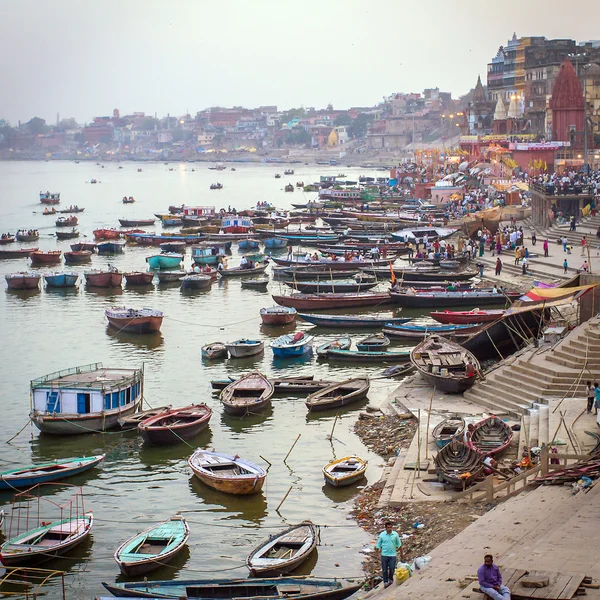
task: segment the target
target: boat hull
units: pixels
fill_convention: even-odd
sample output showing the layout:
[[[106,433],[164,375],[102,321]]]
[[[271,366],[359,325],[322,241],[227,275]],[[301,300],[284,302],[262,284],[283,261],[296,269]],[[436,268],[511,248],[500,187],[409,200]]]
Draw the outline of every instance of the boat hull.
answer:
[[[202,471],[192,468],[195,476],[204,484],[218,491],[229,494],[236,495],[251,495],[261,492],[266,476],[249,479],[236,478],[232,478],[228,480],[210,475]]]
[[[390,296],[387,294],[367,294],[363,295],[353,294],[325,294],[321,295],[303,294],[293,294],[289,296],[277,295],[271,296],[278,305],[295,308],[298,310],[312,310],[336,308],[343,308],[384,305],[390,303]]]
[[[244,358],[260,354],[264,351],[264,344],[260,344],[251,346],[245,345],[226,345],[227,350],[229,353],[231,358]]]
[[[40,249],[36,247],[37,248],[30,248],[14,250],[6,250],[0,249],[0,259],[28,258],[32,253],[36,252]]]
[[[298,313],[294,310],[293,312],[283,312],[279,313],[261,312],[260,314],[262,322],[267,325],[284,325],[289,324],[294,322]]]
[[[382,318],[382,319],[347,316],[308,314],[298,313],[302,319],[315,325],[332,328],[382,328],[386,323],[402,324],[412,320],[409,318]]]
[[[145,429],[139,428],[140,434],[145,443],[157,446],[168,445],[173,445],[192,438],[208,427],[209,419],[189,426],[178,428]]]
[[[272,350],[275,357],[280,358],[286,358],[298,356],[301,356],[311,351],[312,347],[312,340],[306,344],[300,346],[288,347],[272,347]]]
[[[76,286],[79,276],[78,274],[71,274],[63,273],[65,274],[49,275],[44,276],[46,283],[49,287],[63,288]]]
[[[35,252],[30,254],[31,264],[36,266],[52,264],[56,264],[61,262],[62,251],[52,251],[47,253],[39,252]]]
[[[390,295],[393,302],[402,306],[412,308],[444,308],[450,306],[463,306],[467,307],[471,306],[490,305],[500,306],[507,303],[507,298],[501,294],[491,294],[471,296],[466,293],[460,292],[450,295],[446,293],[434,294],[412,294],[391,292]],[[519,294],[509,296],[511,301],[518,299]]]
[[[27,277],[12,277],[8,275],[5,277],[9,289],[23,290],[39,289],[40,276],[34,275]]]
[[[182,257],[170,257],[157,255],[157,256],[148,257],[146,260],[150,268],[155,269],[171,269],[178,268],[182,261]]]
[[[159,331],[162,325],[163,320],[163,316],[141,317],[125,317],[119,318],[107,316],[110,325],[120,331],[138,334],[153,333]]]
[[[94,287],[100,287],[104,288],[119,287],[121,286],[123,277],[122,273],[102,272],[104,273],[88,273],[84,274],[87,285]]]
[[[93,253],[88,250],[82,251],[64,252],[65,264],[82,264],[90,261]]]
[[[137,273],[124,273],[125,280],[127,285],[141,286],[144,285],[151,285],[154,277],[154,273],[148,273],[141,272]]]
[[[501,310],[495,311],[481,311],[477,312],[469,311],[455,311],[431,312],[430,315],[436,321],[443,324],[470,324],[491,322],[500,318],[503,316],[505,311]]]

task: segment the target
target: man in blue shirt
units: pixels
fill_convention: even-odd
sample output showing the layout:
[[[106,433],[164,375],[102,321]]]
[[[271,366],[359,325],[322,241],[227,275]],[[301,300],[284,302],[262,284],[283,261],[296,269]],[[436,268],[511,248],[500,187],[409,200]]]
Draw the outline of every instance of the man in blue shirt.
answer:
[[[402,546],[400,538],[397,532],[393,531],[391,522],[385,522],[385,530],[380,533],[376,546],[377,549],[381,550],[381,560],[384,588],[389,587],[393,582],[397,558],[397,550],[400,549],[401,555],[401,559],[404,561],[401,546]]]
[[[482,592],[494,600],[510,600],[511,593],[508,587],[502,584],[502,577],[499,569],[493,562],[493,555],[487,554],[484,558],[484,564],[479,567],[477,574],[480,588]]]

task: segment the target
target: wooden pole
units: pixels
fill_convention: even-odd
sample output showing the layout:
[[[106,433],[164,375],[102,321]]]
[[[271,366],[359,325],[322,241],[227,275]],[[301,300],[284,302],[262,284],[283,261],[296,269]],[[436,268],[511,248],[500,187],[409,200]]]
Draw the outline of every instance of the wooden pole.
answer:
[[[292,445],[286,456],[283,461],[285,463],[287,459],[291,453],[296,444],[300,438],[302,436],[299,433],[296,439]]]
[[[280,503],[276,509],[276,512],[278,512],[280,508],[283,504],[292,490],[294,486],[290,486],[290,487]]]
[[[330,440],[334,439],[333,438],[333,435],[336,424],[339,417],[339,413],[337,413],[335,417],[331,432],[331,433],[328,438]]]
[[[427,418],[425,448],[425,458],[428,459],[429,428],[430,424],[430,416],[432,408],[432,404],[434,396],[436,391],[436,387],[434,386],[433,392],[432,392],[430,400],[428,413]]]
[[[417,432],[418,438],[417,442],[418,446],[417,460],[416,467],[417,472],[416,477],[420,478],[420,467],[421,445],[421,432],[420,428],[421,422],[421,410],[419,407],[418,412],[418,427]]]
[[[260,455],[258,456],[265,461],[269,466],[269,469],[272,465],[272,463],[269,463],[271,462],[267,460],[264,456]]]

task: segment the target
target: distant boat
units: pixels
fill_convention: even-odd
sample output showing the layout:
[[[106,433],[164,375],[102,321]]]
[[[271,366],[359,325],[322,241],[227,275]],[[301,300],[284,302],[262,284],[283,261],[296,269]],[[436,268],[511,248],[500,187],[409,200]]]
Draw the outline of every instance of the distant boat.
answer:
[[[268,265],[266,264],[262,264],[251,268],[245,268],[237,267],[225,269],[220,272],[221,276],[226,278],[247,276],[254,275],[262,273],[267,269]]]
[[[263,276],[265,277],[261,277],[250,279],[242,279],[241,284],[241,288],[254,289],[259,290],[266,291],[270,280],[268,276]]]
[[[32,253],[36,252],[40,249],[36,247],[34,248],[24,248],[12,250],[0,249],[0,259],[8,259],[25,258],[29,257]]]
[[[188,460],[188,464],[196,477],[206,485],[222,492],[237,495],[246,495],[259,493],[263,486],[267,473],[262,467],[243,459],[236,455],[232,456],[215,452],[211,452],[200,449],[195,451]],[[264,590],[261,590],[260,595],[264,595]]]
[[[91,259],[93,252],[89,250],[81,250],[83,251],[64,252],[65,264],[80,264],[91,261]]]
[[[37,273],[25,272],[15,273],[4,275],[9,289],[26,290],[39,289],[39,286],[41,275]]]
[[[287,334],[280,336],[270,344],[272,350],[275,357],[282,358],[297,356],[299,356],[311,351],[314,338],[313,336],[308,336],[302,332],[298,332],[295,334]]]
[[[31,264],[36,266],[59,263],[61,260],[62,253],[59,249],[54,251],[38,251],[30,253]]]
[[[184,547],[189,537],[190,529],[185,519],[181,516],[177,515],[166,521],[152,526],[127,540],[116,551],[114,557],[122,573],[128,576],[139,576],[159,568],[170,562]]]
[[[210,290],[212,285],[212,279],[211,275],[200,274],[192,273],[181,278],[181,289],[208,290]]]
[[[244,358],[262,353],[264,350],[264,342],[260,340],[251,340],[243,338],[227,344],[226,346],[231,358]]]
[[[44,278],[48,287],[63,288],[71,287],[75,287],[80,276],[76,273],[52,273],[50,274],[45,274]]]
[[[263,323],[267,325],[283,325],[295,322],[297,312],[295,308],[276,306],[275,307],[263,308],[260,309],[260,315]]]
[[[123,254],[124,250],[125,242],[121,241],[113,240],[115,241],[107,241],[101,242],[96,245],[97,253],[100,255],[108,255]]]
[[[266,249],[277,249],[286,247],[289,241],[283,238],[276,237],[271,238],[267,238],[263,240],[264,245]]]
[[[22,231],[17,231],[16,236],[15,236],[17,241],[26,242],[31,242],[39,240],[40,236],[38,231],[34,231],[29,233]]]
[[[180,283],[182,277],[186,276],[188,272],[179,270],[180,271],[160,271],[155,274],[160,284],[178,282],[176,283]]]
[[[155,269],[173,269],[179,267],[184,258],[183,254],[173,253],[162,253],[145,258],[150,268]]]
[[[135,272],[122,273],[125,278],[127,286],[138,286],[151,285],[154,278],[154,273],[134,271]]]
[[[306,401],[306,405],[309,411],[316,411],[329,410],[343,407],[366,397],[370,388],[370,381],[368,377],[360,377],[334,383],[327,387],[313,393],[309,395]]]
[[[206,345],[202,347],[201,352],[202,357],[208,359],[212,360],[216,359],[227,358],[228,354],[227,348],[224,343],[219,342],[215,342]]]
[[[69,217],[59,217],[55,223],[56,227],[70,227],[74,226],[78,224],[78,218],[73,215]]]
[[[390,297],[388,293],[382,293],[363,292],[359,293],[340,293],[310,294],[294,293],[288,296],[280,295],[272,295],[273,300],[278,304],[284,306],[293,307],[299,310],[313,310],[335,308],[341,308],[385,305],[390,302]]]
[[[56,238],[59,240],[73,239],[78,238],[80,234],[77,230],[74,229],[70,231],[57,231],[55,234]]]
[[[96,243],[94,242],[79,242],[70,245],[71,250],[75,252],[88,250],[93,252],[96,248]]]
[[[340,459],[334,460],[327,464],[323,469],[324,478],[326,483],[334,487],[342,487],[354,484],[365,477],[368,462],[356,456],[352,455]]]
[[[264,408],[269,404],[274,392],[274,386],[265,376],[258,372],[251,372],[227,386],[220,394],[220,399],[226,413],[234,415],[246,415],[249,413],[257,412]]]
[[[207,427],[212,415],[212,409],[205,404],[199,404],[178,408],[168,409],[155,416],[149,417],[138,424],[138,430],[145,442],[155,445],[167,445],[179,443],[191,439]]]
[[[124,227],[140,227],[151,226],[155,224],[155,219],[118,219],[121,226]]]

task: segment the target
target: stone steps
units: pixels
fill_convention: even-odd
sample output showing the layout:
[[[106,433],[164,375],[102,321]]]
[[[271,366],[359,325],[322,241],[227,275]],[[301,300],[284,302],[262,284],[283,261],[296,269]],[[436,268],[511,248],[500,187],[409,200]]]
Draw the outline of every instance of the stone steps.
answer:
[[[493,384],[482,383],[475,386],[466,392],[464,396],[466,400],[482,405],[488,408],[495,414],[502,412],[513,418],[519,418],[524,412],[529,410],[533,404],[533,402],[524,401],[520,398],[512,393],[508,393],[503,390],[500,394],[498,390]]]

